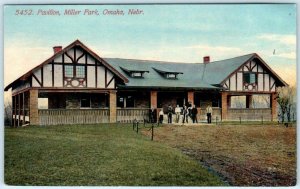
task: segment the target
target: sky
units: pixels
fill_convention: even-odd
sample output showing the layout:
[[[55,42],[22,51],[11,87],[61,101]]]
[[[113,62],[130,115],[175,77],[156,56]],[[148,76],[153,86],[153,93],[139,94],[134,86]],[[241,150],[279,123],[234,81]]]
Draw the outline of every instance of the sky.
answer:
[[[66,46],[78,39],[94,51],[101,57],[140,59],[198,63],[203,63],[203,56],[210,56],[211,61],[226,59],[251,53],[256,53],[284,80],[291,85],[295,85],[296,81],[296,4],[217,4],[197,5],[193,4],[179,5],[172,5],[90,5],[86,6],[80,5],[38,5],[32,6],[8,5],[4,6],[4,82],[5,86],[48,58],[53,54],[53,46],[59,45]],[[73,9],[82,11],[79,15],[64,15],[65,9]],[[59,16],[37,14],[48,10],[53,10],[61,12]],[[144,12],[138,15],[128,15],[128,9],[138,9]],[[125,15],[103,15],[108,11],[123,11]],[[22,10],[32,10],[33,15],[15,15]],[[84,15],[85,10],[97,10],[99,15]]]

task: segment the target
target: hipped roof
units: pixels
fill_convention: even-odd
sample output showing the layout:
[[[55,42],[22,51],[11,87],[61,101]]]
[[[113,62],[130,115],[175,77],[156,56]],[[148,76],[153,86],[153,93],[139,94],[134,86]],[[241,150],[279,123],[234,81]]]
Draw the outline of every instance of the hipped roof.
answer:
[[[229,77],[238,70],[245,64],[250,61],[256,58],[260,61],[262,66],[270,72],[278,83],[279,85],[286,86],[287,84],[255,53],[245,55],[224,60],[212,62],[206,64],[202,63],[191,63],[169,62],[162,61],[142,60],[131,59],[109,58],[104,58],[107,62],[115,68],[121,73],[124,74],[124,72],[121,67],[139,70],[150,70],[149,73],[144,74],[144,78],[140,78],[128,77],[129,82],[124,85],[118,87],[129,88],[179,88],[202,89],[220,89],[220,87],[226,80]],[[170,70],[170,72],[176,71],[183,74],[177,75],[177,79],[168,79],[159,74],[155,71],[148,68],[154,68],[157,70]]]

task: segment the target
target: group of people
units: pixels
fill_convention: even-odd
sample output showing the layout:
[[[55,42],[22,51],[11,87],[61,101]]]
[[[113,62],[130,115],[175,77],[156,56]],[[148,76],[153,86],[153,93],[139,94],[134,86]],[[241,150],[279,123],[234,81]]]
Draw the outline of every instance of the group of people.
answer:
[[[183,109],[180,108],[178,104],[174,110],[170,104],[167,109],[168,123],[172,123],[172,117],[175,112],[175,114],[176,118],[174,122],[179,123],[180,117],[182,114],[182,123],[188,123],[188,119],[189,117],[191,118],[193,123],[198,123],[197,117],[198,111],[195,105],[188,104],[183,107]],[[155,108],[151,108],[149,114],[150,118],[150,122],[154,123],[158,120],[156,119],[157,113]],[[212,108],[209,104],[206,108],[207,120],[208,123],[211,123],[212,112]],[[159,123],[163,123],[164,112],[162,108],[159,113]]]

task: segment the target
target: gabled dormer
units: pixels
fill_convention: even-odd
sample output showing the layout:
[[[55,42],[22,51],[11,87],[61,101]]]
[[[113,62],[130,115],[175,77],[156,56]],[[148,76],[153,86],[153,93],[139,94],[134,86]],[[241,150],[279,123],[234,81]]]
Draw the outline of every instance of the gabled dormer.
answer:
[[[152,69],[156,71],[158,73],[163,77],[167,79],[178,79],[178,74],[183,74],[182,72],[168,71],[166,71],[154,68],[153,66]]]
[[[144,78],[144,73],[149,73],[149,71],[147,70],[142,70],[128,69],[120,66],[120,67],[129,77],[136,78]]]

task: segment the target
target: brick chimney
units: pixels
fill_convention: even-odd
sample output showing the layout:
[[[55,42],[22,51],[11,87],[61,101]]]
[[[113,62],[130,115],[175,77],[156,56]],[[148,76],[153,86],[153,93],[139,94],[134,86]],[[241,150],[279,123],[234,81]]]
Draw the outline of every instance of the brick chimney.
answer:
[[[206,64],[210,62],[210,56],[204,56],[203,59],[203,63],[205,63]]]
[[[59,52],[62,50],[62,46],[55,46],[53,47],[54,53],[55,54]]]

